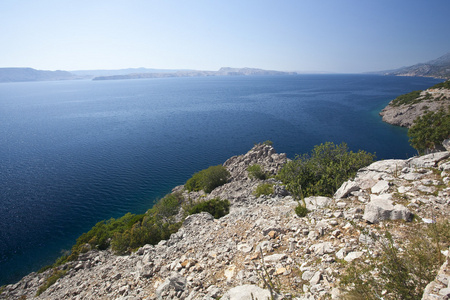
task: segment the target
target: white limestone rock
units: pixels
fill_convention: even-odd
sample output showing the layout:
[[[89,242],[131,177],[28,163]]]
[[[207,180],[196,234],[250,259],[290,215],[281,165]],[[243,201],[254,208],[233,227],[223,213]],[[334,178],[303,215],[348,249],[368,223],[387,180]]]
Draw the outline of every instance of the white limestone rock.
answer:
[[[258,299],[260,300],[271,299],[271,295],[269,291],[254,285],[240,285],[242,286],[237,286],[227,291],[221,298],[221,300],[247,300]]]
[[[334,195],[334,198],[338,199],[343,198],[345,198],[352,192],[358,191],[360,188],[358,184],[354,181],[353,180],[349,180],[349,181],[344,182]]]
[[[411,221],[412,217],[412,213],[408,209],[402,205],[398,204],[394,206],[393,201],[389,199],[390,194],[386,194],[381,196],[371,195],[371,200],[366,206],[364,214],[363,219],[371,223],[376,223],[383,220],[391,220],[402,219],[407,221]]]
[[[306,204],[306,208],[309,210],[313,210],[327,207],[331,204],[333,200],[331,198],[320,196],[312,196],[304,199]]]

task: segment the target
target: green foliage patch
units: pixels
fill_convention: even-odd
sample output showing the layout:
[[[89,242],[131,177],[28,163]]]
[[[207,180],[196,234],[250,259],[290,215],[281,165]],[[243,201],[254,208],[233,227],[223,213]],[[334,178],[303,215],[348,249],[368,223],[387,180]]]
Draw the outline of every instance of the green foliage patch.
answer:
[[[434,149],[443,142],[442,141],[450,137],[450,115],[448,110],[442,109],[436,112],[429,112],[416,119],[411,127],[408,131],[409,140],[412,147],[414,147],[421,155],[428,149]]]
[[[357,171],[373,162],[375,155],[361,150],[356,153],[350,151],[345,143],[337,145],[331,142],[326,143],[314,147],[310,154],[304,154],[285,164],[278,174],[277,179],[281,180],[286,186],[289,191],[298,199],[310,196],[332,196],[339,187],[347,180],[355,176]]]
[[[230,174],[226,168],[221,165],[216,166],[212,166],[196,173],[186,182],[185,187],[189,192],[203,190],[204,192],[209,193],[217,187],[223,185],[229,180]]]
[[[305,217],[308,213],[309,212],[305,205],[304,205],[299,202],[296,208],[295,207],[295,212],[297,215],[297,216],[301,217]]]
[[[273,194],[274,192],[273,184],[267,183],[261,183],[263,184],[259,184],[253,193],[257,198],[261,196],[261,195],[265,195],[267,196]]]
[[[205,201],[203,201],[194,205],[188,210],[188,214],[190,215],[202,212],[207,212],[209,213],[217,219],[224,216],[229,213],[230,202],[227,200],[222,200],[218,197]]]
[[[268,177],[266,171],[265,173],[261,165],[257,164],[252,164],[254,165],[250,165],[247,169],[249,176],[249,178],[253,179],[257,179],[264,180]]]
[[[398,106],[405,105],[409,105],[414,104],[420,102],[420,100],[419,98],[422,91],[418,90],[409,93],[398,96],[397,98],[392,101],[392,106],[396,107]]]

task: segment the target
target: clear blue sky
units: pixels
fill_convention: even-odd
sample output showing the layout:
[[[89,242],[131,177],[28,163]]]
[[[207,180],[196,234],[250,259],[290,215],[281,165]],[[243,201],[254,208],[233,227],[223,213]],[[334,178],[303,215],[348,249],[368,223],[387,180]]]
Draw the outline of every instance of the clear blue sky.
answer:
[[[216,70],[223,66],[238,67],[253,67],[267,69],[293,71],[358,72],[382,70],[396,68],[430,60],[450,52],[450,0],[279,0],[225,0],[180,1],[166,0],[0,0],[0,67],[29,67],[48,70],[113,69],[135,67],[181,69]]]

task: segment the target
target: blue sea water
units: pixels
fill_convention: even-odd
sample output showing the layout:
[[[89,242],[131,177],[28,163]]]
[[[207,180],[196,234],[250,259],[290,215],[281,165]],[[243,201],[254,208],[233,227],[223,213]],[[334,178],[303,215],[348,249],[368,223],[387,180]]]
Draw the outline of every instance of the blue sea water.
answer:
[[[376,153],[378,159],[405,158],[414,155],[415,151],[409,145],[405,129],[383,123],[377,113],[391,100],[400,94],[429,87],[441,80],[427,78],[393,77],[369,75],[299,75],[295,76],[208,77],[107,81],[74,81],[6,83],[0,85],[0,285],[16,281],[28,273],[53,262],[64,249],[70,249],[79,235],[87,231],[100,220],[119,217],[127,212],[142,213],[152,206],[155,200],[165,195],[174,187],[185,182],[193,173],[209,166],[222,163],[231,156],[245,153],[257,142],[272,140],[277,152],[286,152],[289,157],[309,151],[316,145],[327,141],[346,142],[353,151],[360,149]]]

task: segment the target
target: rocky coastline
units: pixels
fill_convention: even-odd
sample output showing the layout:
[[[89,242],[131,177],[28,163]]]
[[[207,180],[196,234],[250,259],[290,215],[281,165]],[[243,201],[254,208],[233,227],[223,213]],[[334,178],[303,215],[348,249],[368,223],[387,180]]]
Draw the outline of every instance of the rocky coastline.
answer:
[[[50,270],[40,273],[31,273],[18,282],[1,288],[0,299],[187,299],[270,299],[272,292],[263,286],[263,270],[281,285],[280,292],[272,295],[276,299],[341,299],[339,276],[348,262],[379,255],[380,247],[374,239],[388,229],[396,241],[402,239],[402,233],[411,222],[428,222],[432,219],[447,219],[450,211],[450,152],[441,152],[403,160],[388,160],[378,161],[358,171],[356,177],[344,183],[333,197],[311,197],[304,199],[309,212],[303,219],[293,212],[297,202],[281,183],[272,178],[264,180],[249,178],[247,167],[258,163],[270,174],[276,174],[288,159],[285,154],[277,154],[272,146],[259,144],[243,155],[232,157],[223,164],[231,174],[229,182],[207,194],[200,192],[187,193],[182,186],[174,188],[192,199],[221,197],[231,202],[230,214],[216,220],[206,212],[186,217],[180,230],[168,239],[154,246],[145,245],[129,256],[118,256],[109,251],[92,250],[79,256],[77,260],[58,267],[65,274],[39,296],[35,296],[38,289],[55,271]],[[435,281],[427,286],[423,299],[448,299],[450,276],[447,257]],[[263,182],[275,184],[272,195],[256,197],[253,193],[256,187]]]
[[[450,103],[450,89],[441,88],[435,89],[431,88],[426,90],[421,91],[417,99],[414,103],[398,105],[395,105],[395,100],[391,101],[380,113],[384,122],[398,126],[410,128],[417,118],[428,112],[435,112],[443,108],[449,107]]]

